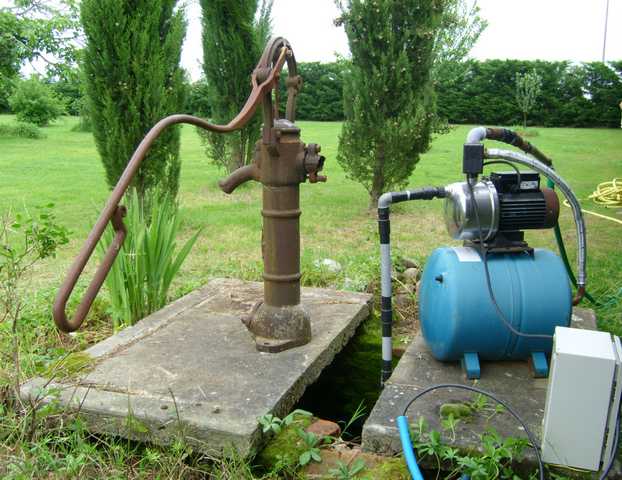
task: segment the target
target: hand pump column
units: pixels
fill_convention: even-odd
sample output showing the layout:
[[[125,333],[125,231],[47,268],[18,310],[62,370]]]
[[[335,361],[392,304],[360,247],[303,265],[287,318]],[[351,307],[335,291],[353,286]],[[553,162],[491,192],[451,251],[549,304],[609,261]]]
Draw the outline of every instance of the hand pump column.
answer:
[[[320,146],[313,144],[306,145],[300,141],[300,130],[295,124],[295,100],[302,83],[301,78],[297,75],[295,58],[288,42],[283,39],[276,39],[266,49],[253,75],[258,83],[263,82],[280,56],[285,53],[288,67],[286,118],[279,118],[278,83],[275,89],[274,99],[270,90],[263,98],[263,127],[262,138],[256,144],[254,162],[235,171],[219,184],[223,192],[230,193],[240,184],[251,179],[263,183],[263,225],[262,248],[264,268],[264,300],[255,306],[251,314],[242,320],[255,339],[259,351],[277,352],[308,343],[312,336],[309,316],[300,302],[300,234],[299,219],[301,215],[299,185],[308,179],[312,184],[327,179],[317,174],[323,167],[324,157],[319,154]]]

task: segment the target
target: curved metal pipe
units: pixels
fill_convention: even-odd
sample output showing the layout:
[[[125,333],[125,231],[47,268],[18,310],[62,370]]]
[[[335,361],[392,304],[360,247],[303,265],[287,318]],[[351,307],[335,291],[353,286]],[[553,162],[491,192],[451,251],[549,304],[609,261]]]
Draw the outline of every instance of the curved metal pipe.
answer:
[[[573,305],[578,304],[585,294],[586,276],[586,259],[587,255],[585,222],[582,213],[580,203],[565,180],[561,177],[551,168],[545,165],[541,162],[518,152],[496,149],[488,149],[485,153],[485,158],[498,158],[521,164],[530,168],[540,173],[550,179],[562,192],[568,200],[572,210],[577,232],[578,253],[577,258],[577,279],[578,291],[573,301]]]
[[[516,147],[524,152],[533,156],[548,166],[552,166],[552,160],[537,148],[514,131],[503,128],[480,127],[472,128],[467,135],[466,143],[471,144],[480,143],[487,139],[499,141]]]
[[[67,276],[56,296],[53,307],[53,318],[58,328],[65,332],[75,331],[80,327],[114,262],[124,241],[126,232],[122,220],[125,209],[119,205],[133,178],[152,145],[166,128],[177,124],[186,123],[217,133],[226,133],[241,129],[249,122],[260,104],[272,89],[278,84],[279,74],[286,61],[291,69],[296,72],[295,60],[288,42],[281,38],[275,38],[267,46],[252,76],[253,89],[244,106],[235,118],[225,125],[216,125],[195,116],[179,114],[169,116],[159,121],[145,136],[133,154],[98,219],[88,236],[86,241],[70,268]],[[66,313],[66,306],[73,290],[109,222],[111,222],[116,233],[114,240],[93,278],[73,317],[68,319]],[[271,130],[272,124],[264,126],[264,131]],[[242,176],[249,174],[246,169]]]

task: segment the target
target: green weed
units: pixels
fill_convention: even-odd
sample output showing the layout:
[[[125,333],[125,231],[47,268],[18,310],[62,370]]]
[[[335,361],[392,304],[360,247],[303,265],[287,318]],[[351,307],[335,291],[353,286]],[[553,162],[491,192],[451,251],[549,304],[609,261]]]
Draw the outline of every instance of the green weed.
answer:
[[[126,222],[127,236],[116,260],[106,280],[106,285],[110,296],[115,326],[132,325],[138,320],[163,307],[169,299],[168,292],[172,282],[195,243],[200,231],[195,232],[184,244],[181,248],[177,250],[177,238],[181,225],[181,220],[176,203],[156,191],[152,192],[144,199],[139,198],[135,190],[126,196],[128,211]],[[98,247],[103,259],[114,238],[114,231],[109,226]]]

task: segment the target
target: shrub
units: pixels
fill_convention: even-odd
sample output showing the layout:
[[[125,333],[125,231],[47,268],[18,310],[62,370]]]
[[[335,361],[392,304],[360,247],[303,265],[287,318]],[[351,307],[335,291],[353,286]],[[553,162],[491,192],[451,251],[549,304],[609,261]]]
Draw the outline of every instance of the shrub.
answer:
[[[77,124],[72,127],[71,131],[76,132],[92,132],[92,122],[87,97],[84,96],[74,102],[76,103],[75,107],[79,113],[79,120]]]
[[[30,79],[18,81],[15,90],[9,99],[10,106],[19,121],[32,123],[39,126],[46,126],[65,112],[65,107],[62,100],[56,96],[51,87],[44,83],[36,76],[32,76]]]
[[[141,199],[134,189],[131,194],[126,196],[128,212],[125,222],[127,226],[127,236],[119,254],[106,280],[106,284],[111,298],[112,314],[116,327],[122,324],[133,324],[140,319],[161,308],[166,304],[171,283],[196,241],[200,232],[196,232],[178,251],[176,241],[181,222],[177,204],[168,196],[162,195],[159,191],[151,190]],[[114,233],[110,227],[106,232],[99,247],[102,258],[113,240]]]
[[[34,139],[38,139],[45,138],[45,136],[41,130],[35,125],[31,123],[19,122],[15,124],[0,124],[0,137],[16,137]]]

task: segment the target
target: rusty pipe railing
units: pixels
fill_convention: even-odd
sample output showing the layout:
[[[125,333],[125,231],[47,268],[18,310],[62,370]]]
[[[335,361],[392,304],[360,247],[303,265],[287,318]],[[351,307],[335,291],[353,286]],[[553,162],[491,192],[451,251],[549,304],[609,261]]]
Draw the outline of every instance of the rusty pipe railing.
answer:
[[[126,237],[126,230],[123,221],[125,209],[120,203],[140,165],[154,142],[167,127],[174,125],[184,123],[218,133],[227,133],[241,129],[249,122],[260,104],[273,89],[278,87],[280,72],[286,61],[288,65],[288,74],[290,78],[296,78],[296,66],[291,47],[287,41],[282,38],[275,38],[269,43],[251,77],[252,91],[240,113],[226,125],[217,125],[200,118],[189,115],[171,115],[161,120],[151,129],[140,143],[132,156],[81,250],[71,266],[67,275],[58,292],[53,305],[53,318],[58,328],[65,332],[75,331],[81,326],[117,256]],[[68,319],[66,313],[67,303],[84,269],[110,221],[116,234],[113,241],[97,270],[72,318]],[[291,91],[288,94],[287,114],[293,116],[295,97],[295,92]],[[270,134],[273,119],[269,117],[269,122],[264,123],[264,138]]]

